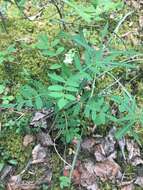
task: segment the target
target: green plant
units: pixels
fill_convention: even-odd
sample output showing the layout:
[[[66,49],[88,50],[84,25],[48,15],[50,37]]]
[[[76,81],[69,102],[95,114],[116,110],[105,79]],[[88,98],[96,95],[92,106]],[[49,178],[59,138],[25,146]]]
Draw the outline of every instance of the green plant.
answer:
[[[4,105],[10,105],[11,102],[15,99],[14,96],[10,95],[9,94],[9,89],[7,88],[6,87],[4,84],[0,84],[0,103]]]
[[[10,45],[6,50],[2,51],[0,51],[0,64],[4,63],[5,62],[13,62],[15,60],[15,56],[13,54],[16,50],[14,45]]]
[[[39,81],[33,80],[26,85],[22,86],[17,96],[17,108],[20,109],[23,107],[31,107],[35,109],[38,109],[54,107],[57,115],[56,119],[57,127],[61,132],[65,138],[66,142],[69,143],[72,139],[80,134],[81,128],[85,126],[84,120],[92,123],[98,126],[103,125],[108,125],[109,122],[116,122],[114,123],[122,126],[121,130],[117,133],[116,137],[120,138],[128,132],[130,131],[130,127],[126,127],[128,122],[132,127],[139,118],[135,116],[133,120],[132,114],[134,114],[135,108],[135,100],[132,108],[130,108],[122,115],[124,105],[128,102],[127,98],[134,99],[127,90],[114,76],[114,70],[121,69],[119,68],[126,69],[136,68],[136,66],[127,61],[129,57],[139,53],[132,51],[121,51],[112,49],[103,45],[97,50],[88,44],[82,32],[78,35],[70,36],[64,32],[65,37],[68,36],[68,38],[72,40],[75,44],[73,48],[69,50],[59,59],[60,63],[53,64],[49,69],[48,76],[50,80],[50,84],[44,84]],[[109,77],[117,83],[121,89],[121,91],[125,93],[127,97],[122,99],[120,95],[118,96],[122,104],[118,105],[120,113],[120,119],[113,116],[110,102],[116,99],[115,96],[101,93],[102,89],[98,88],[97,81],[103,77],[106,79],[107,75]],[[36,46],[42,53],[42,55],[49,56],[46,52],[48,47],[48,38],[44,35]],[[108,25],[107,24],[101,34],[103,40],[108,30]],[[124,59],[126,61],[118,61],[119,57]],[[55,59],[58,55],[53,53],[52,55]],[[81,61],[80,54],[81,49],[82,51],[82,59]],[[116,89],[114,89],[114,94],[117,94]]]
[[[93,0],[89,1],[89,2],[88,6],[83,5],[78,3],[73,0],[69,1],[67,0],[63,0],[64,2],[74,9],[74,10],[81,18],[87,22],[90,22],[94,20],[99,21],[103,19],[103,14],[108,14],[112,11],[114,10],[118,10],[122,8],[123,6],[123,2],[121,1],[114,2],[111,0]]]
[[[69,187],[70,183],[70,181],[69,177],[63,176],[61,176],[60,179],[60,186],[63,190],[64,187]]]
[[[137,106],[135,98],[127,96],[126,94],[123,94],[123,96],[114,96],[111,98],[118,106],[118,108],[120,113],[119,118],[113,118],[113,122],[114,120],[118,125],[122,126],[121,127],[116,134],[116,138],[120,139],[129,132],[136,140],[140,143],[139,137],[138,136],[133,129],[134,126],[137,125],[143,125],[143,109],[142,109]]]

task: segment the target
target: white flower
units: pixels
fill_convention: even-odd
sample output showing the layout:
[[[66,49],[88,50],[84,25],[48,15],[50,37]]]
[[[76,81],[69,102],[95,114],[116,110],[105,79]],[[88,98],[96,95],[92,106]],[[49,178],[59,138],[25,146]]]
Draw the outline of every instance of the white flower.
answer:
[[[73,48],[69,50],[65,55],[64,63],[67,64],[72,64],[73,62],[73,60],[75,55],[75,51],[76,53],[75,48],[74,50]]]

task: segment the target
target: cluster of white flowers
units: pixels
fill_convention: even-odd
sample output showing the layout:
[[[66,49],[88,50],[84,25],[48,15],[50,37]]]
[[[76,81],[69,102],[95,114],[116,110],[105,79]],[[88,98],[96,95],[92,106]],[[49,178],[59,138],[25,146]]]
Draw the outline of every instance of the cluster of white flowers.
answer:
[[[65,55],[64,63],[67,64],[72,64],[73,62],[73,61],[75,54],[76,50],[72,48],[72,49],[69,50]]]

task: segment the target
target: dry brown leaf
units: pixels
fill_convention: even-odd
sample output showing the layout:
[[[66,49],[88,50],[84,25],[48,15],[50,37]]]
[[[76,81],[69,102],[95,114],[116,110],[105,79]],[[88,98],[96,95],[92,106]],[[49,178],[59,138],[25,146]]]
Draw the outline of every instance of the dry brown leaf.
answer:
[[[19,186],[22,181],[21,176],[19,175],[15,176],[11,176],[11,177],[8,182],[7,186],[7,190],[19,190]]]
[[[39,141],[42,146],[50,146],[54,144],[49,134],[48,133],[40,132],[37,137]]]
[[[143,27],[143,16],[140,16],[139,19],[139,24],[142,29]]]
[[[120,170],[120,166],[114,161],[112,160],[108,160],[108,159],[100,163],[97,163],[94,168],[94,173],[95,171],[96,176],[101,177],[99,178],[103,181],[110,180],[120,179],[122,175]]]
[[[125,185],[121,187],[121,190],[134,190],[134,186],[132,182],[131,184]]]
[[[89,187],[93,187],[96,186],[96,177],[94,173],[94,166],[95,166],[93,162],[89,160],[90,161],[88,161],[84,163],[80,166],[79,171],[81,174],[80,184],[84,187],[88,189]]]
[[[135,142],[133,141],[135,140],[131,140],[129,138],[126,142],[126,144],[128,152],[128,161],[134,166],[136,166],[140,164],[143,164],[143,160],[141,159],[141,155],[139,145]]]
[[[96,159],[96,161],[103,161],[110,157],[111,158],[113,159],[116,158],[115,146],[116,142],[114,137],[115,133],[115,128],[112,128],[109,132],[109,134],[104,138],[102,138],[102,140],[99,144],[95,146],[94,150],[94,152],[95,150],[94,155]]]
[[[139,178],[138,176],[135,182],[135,184],[136,184],[143,188],[143,176],[139,176]]]
[[[103,148],[102,144],[99,144],[95,146],[95,150],[94,155],[96,159],[96,161],[100,162],[101,161],[105,160],[106,159],[105,154],[105,152]]]
[[[121,138],[123,139],[118,140],[118,143],[122,153],[123,159],[126,160],[125,152],[125,148],[126,144],[125,138]]]
[[[32,125],[36,124],[34,123],[44,118],[46,115],[40,112],[36,112],[32,120],[31,125]]]
[[[46,183],[47,184],[48,182],[48,185],[51,181],[52,177],[52,173],[51,169],[46,169],[43,175],[39,180],[38,184],[42,183],[42,184]]]
[[[32,151],[32,164],[44,162],[46,157],[46,152],[44,147],[43,147],[39,144],[37,145],[36,145]]]
[[[26,147],[34,141],[34,139],[33,135],[25,135],[23,141],[23,146],[25,146]]]
[[[39,186],[33,183],[28,183],[16,184],[18,185],[9,183],[7,185],[7,190],[38,190],[41,188]]]
[[[6,165],[2,171],[1,170],[0,176],[0,180],[4,180],[9,174],[10,176],[11,171],[12,173],[13,167],[10,165]]]
[[[82,149],[91,153],[92,151],[93,153],[93,148],[96,143],[96,140],[93,138],[86,138],[86,140],[85,138],[81,144]]]
[[[88,190],[100,190],[97,184],[95,183],[93,184],[88,186],[87,189]]]

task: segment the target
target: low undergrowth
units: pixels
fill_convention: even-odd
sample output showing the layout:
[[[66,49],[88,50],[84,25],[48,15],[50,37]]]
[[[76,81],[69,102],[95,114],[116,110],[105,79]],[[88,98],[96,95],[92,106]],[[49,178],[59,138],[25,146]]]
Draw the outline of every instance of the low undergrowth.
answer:
[[[93,135],[96,129],[97,134],[105,135],[110,128],[115,127],[116,129],[115,137],[118,141],[127,136],[132,138],[141,146],[143,142],[142,137],[143,113],[142,104],[142,50],[141,27],[138,28],[136,19],[140,16],[138,11],[133,12],[130,6],[123,1],[98,1],[94,0],[89,2],[85,1],[71,1],[63,0],[61,1],[14,1],[12,2],[2,1],[1,6],[1,31],[4,33],[0,35],[3,42],[0,46],[0,113],[1,111],[0,148],[1,152],[0,168],[3,168],[3,164],[7,163],[21,167],[27,161],[29,153],[32,149],[32,145],[26,153],[22,146],[22,139],[25,134],[36,134],[41,130],[47,130],[42,122],[36,129],[30,128],[30,122],[35,112],[53,110],[51,118],[52,124],[49,130],[51,135],[63,145],[68,146],[75,140],[80,141],[83,137]],[[67,178],[61,178],[61,189],[70,184]],[[129,28],[134,29],[131,35],[127,34]],[[106,189],[108,189],[108,184],[105,183]]]

